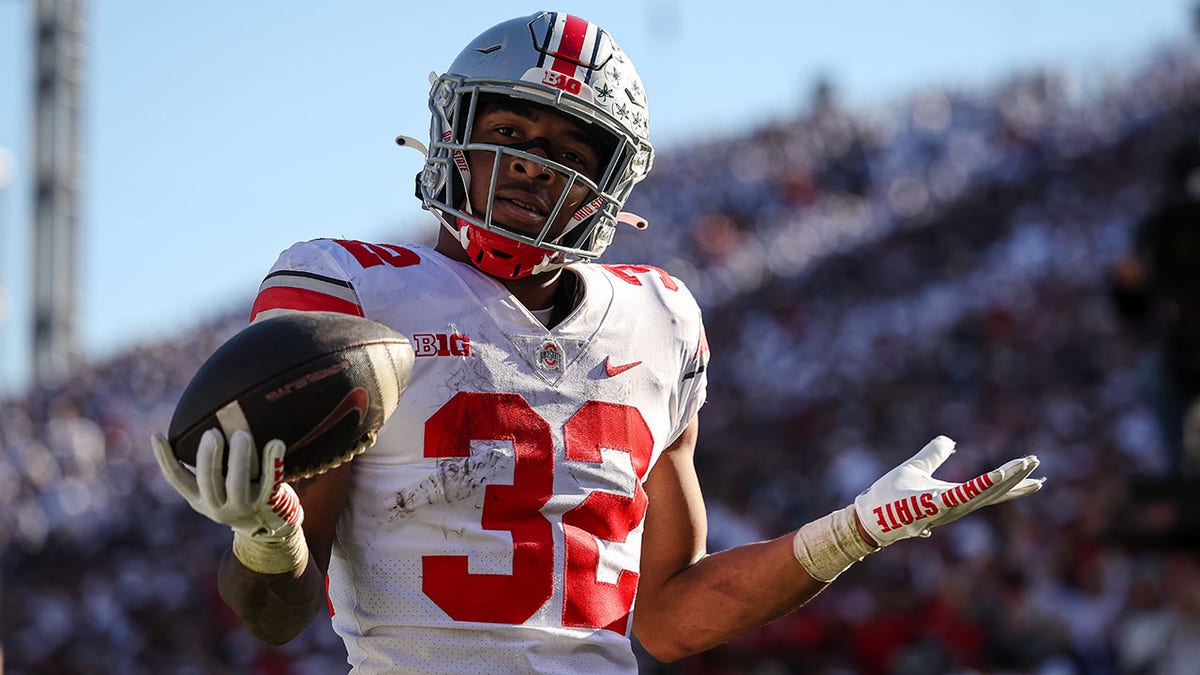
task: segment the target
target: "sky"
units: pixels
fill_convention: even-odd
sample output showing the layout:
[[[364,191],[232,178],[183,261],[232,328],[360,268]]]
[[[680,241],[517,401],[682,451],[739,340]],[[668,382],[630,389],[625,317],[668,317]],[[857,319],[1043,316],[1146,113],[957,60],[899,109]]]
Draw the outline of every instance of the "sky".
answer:
[[[250,299],[278,253],[295,241],[325,236],[373,240],[429,239],[436,227],[412,195],[413,175],[422,167],[420,154],[393,145],[395,135],[428,136],[428,76],[445,69],[468,40],[497,22],[545,8],[575,13],[608,29],[636,65],[649,93],[652,143],[663,153],[697,139],[730,136],[797,113],[819,77],[827,78],[851,110],[887,105],[929,86],[984,88],[1013,73],[1049,66],[1085,75],[1127,67],[1155,47],[1186,37],[1195,0],[846,0],[842,2],[734,0],[559,1],[555,6],[493,0],[457,2],[234,0],[81,0],[86,4],[80,267],[78,274],[79,341],[85,359],[103,359],[144,341],[175,337]],[[32,93],[33,0],[0,0],[0,395],[22,390],[30,379]]]

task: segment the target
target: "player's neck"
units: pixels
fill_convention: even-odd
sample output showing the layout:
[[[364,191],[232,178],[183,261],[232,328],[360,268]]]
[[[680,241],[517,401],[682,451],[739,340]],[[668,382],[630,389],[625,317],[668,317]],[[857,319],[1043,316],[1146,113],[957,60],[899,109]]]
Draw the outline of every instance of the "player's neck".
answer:
[[[522,305],[531,310],[540,310],[548,308],[554,305],[556,300],[558,287],[562,282],[563,277],[561,268],[546,272],[517,279],[496,278]]]
[[[530,310],[541,310],[553,306],[559,301],[558,294],[559,287],[564,279],[563,270],[561,268],[517,279],[493,278],[502,285],[523,305]],[[451,259],[470,264],[470,260],[461,246],[454,239],[442,236],[434,249]],[[573,298],[568,298],[571,302],[568,310],[574,307]]]

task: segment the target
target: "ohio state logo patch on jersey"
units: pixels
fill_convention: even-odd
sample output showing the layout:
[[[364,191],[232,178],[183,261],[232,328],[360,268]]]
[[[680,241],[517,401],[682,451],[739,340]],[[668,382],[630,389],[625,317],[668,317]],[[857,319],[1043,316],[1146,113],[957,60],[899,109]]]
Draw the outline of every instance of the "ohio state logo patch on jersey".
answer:
[[[512,335],[508,336],[516,348],[516,352],[528,366],[527,372],[536,375],[548,384],[553,386],[561,380],[579,360],[580,355],[589,341],[565,337],[543,335]]]
[[[538,367],[545,371],[558,373],[563,371],[563,351],[556,341],[548,339],[542,342],[537,351],[536,360]]]

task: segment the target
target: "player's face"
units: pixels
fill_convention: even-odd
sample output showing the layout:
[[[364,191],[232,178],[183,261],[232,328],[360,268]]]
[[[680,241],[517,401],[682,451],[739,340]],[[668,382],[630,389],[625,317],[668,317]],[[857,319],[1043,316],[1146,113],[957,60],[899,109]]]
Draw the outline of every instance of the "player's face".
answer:
[[[602,143],[584,124],[549,108],[517,101],[501,100],[481,103],[471,133],[471,141],[514,147],[534,155],[545,157],[581,173],[593,181],[598,180],[602,165],[607,159]],[[541,231],[567,185],[566,176],[528,159],[503,154],[500,161],[492,210],[493,221],[525,234],[535,235]],[[472,151],[468,158],[472,175],[470,194],[471,203],[481,215],[488,202],[488,189],[492,176],[495,153],[484,151]],[[553,239],[560,233],[571,216],[590,196],[587,188],[577,183],[571,187],[563,207],[559,212],[547,238]]]

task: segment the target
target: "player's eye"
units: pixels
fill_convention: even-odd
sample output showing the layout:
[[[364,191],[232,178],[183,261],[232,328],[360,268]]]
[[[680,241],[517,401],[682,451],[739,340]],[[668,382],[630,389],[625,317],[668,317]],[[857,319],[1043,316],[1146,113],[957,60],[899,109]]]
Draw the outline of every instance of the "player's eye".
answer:
[[[510,138],[515,138],[518,133],[514,127],[503,125],[505,126],[497,126],[492,130],[498,135]]]
[[[575,168],[591,178],[596,178],[595,174],[597,170],[596,161],[593,154],[589,151],[577,148],[565,148],[559,155],[559,161],[566,165],[571,166]]]

